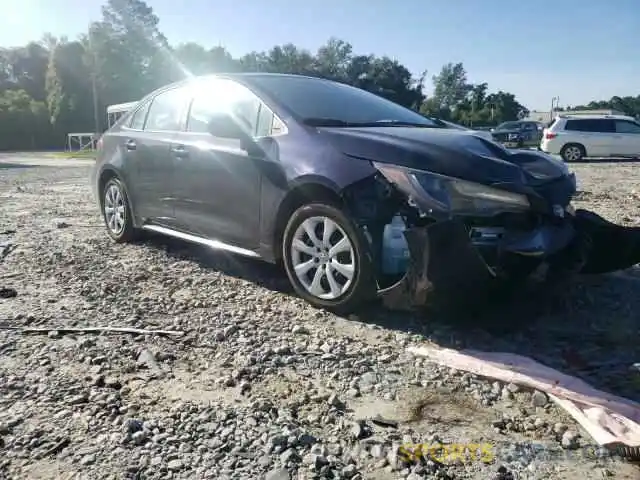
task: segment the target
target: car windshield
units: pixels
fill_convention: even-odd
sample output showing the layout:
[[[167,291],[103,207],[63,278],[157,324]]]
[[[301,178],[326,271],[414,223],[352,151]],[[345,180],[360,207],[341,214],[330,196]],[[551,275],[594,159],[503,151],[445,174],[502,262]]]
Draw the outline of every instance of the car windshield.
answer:
[[[497,129],[499,130],[518,129],[520,125],[518,122],[505,122],[499,125],[498,125]]]
[[[251,81],[266,91],[302,121],[313,125],[342,126],[361,125],[365,126],[386,125],[429,127],[442,128],[433,121],[415,112],[367,91],[339,83],[316,78],[288,76],[265,76],[253,77]]]

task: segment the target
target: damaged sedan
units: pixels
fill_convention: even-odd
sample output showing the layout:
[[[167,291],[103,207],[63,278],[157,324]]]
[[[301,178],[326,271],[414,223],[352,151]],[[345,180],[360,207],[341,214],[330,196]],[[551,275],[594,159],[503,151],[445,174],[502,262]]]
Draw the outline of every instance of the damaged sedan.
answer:
[[[608,272],[632,266],[639,260],[636,230],[612,224],[590,212],[572,209],[571,200],[576,191],[576,180],[565,164],[541,152],[511,151],[472,131],[450,129],[368,91],[323,79],[293,75],[255,73],[203,76],[166,86],[145,97],[100,138],[91,183],[109,235],[119,243],[133,240],[148,230],[232,253],[282,264],[297,294],[315,306],[345,313],[379,296],[400,307],[418,307],[439,296],[467,297],[501,283],[517,282],[544,266],[548,275]]]

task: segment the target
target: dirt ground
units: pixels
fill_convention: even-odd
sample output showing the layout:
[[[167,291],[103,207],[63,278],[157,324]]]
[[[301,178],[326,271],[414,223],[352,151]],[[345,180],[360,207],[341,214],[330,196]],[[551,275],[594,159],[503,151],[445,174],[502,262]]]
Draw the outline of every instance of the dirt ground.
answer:
[[[578,280],[567,289],[564,302],[533,302],[525,308],[497,310],[491,322],[465,319],[456,321],[388,311],[375,306],[344,319],[313,308],[294,296],[283,273],[272,267],[160,238],[132,245],[117,245],[108,240],[88,185],[91,160],[0,154],[0,244],[11,243],[0,263],[0,287],[14,288],[18,296],[0,300],[0,479],[212,478],[219,479],[388,478],[553,479],[640,478],[640,470],[630,462],[598,452],[589,436],[545,398],[527,391],[436,366],[408,354],[405,347],[429,340],[443,345],[520,353],[584,379],[599,388],[640,402],[640,371],[631,367],[640,361],[640,270]],[[640,162],[590,161],[570,166],[577,173],[579,193],[574,204],[622,224],[640,226]],[[422,465],[403,465],[394,454],[399,444],[491,444],[491,461],[430,461]],[[62,328],[90,325],[185,331],[184,336],[66,334]],[[28,336],[8,327],[50,327],[50,333]],[[378,415],[396,423],[384,426],[371,420]]]

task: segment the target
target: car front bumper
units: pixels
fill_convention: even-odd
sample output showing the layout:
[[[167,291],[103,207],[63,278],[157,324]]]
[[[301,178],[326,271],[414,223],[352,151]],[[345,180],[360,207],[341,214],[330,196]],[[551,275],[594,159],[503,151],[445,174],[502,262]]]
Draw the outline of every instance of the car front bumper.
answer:
[[[411,258],[407,272],[399,282],[378,292],[387,307],[406,309],[424,306],[434,302],[471,303],[486,296],[509,280],[509,271],[497,273],[495,268],[488,264],[478,245],[471,240],[468,228],[462,220],[453,219],[433,223],[427,226],[407,229],[405,235]],[[595,274],[611,272],[631,267],[640,262],[640,227],[626,227],[614,224],[585,209],[569,214],[564,222],[556,226],[543,226],[526,234],[506,234],[499,247],[511,258],[539,264],[546,263],[552,275],[567,276],[574,274]]]

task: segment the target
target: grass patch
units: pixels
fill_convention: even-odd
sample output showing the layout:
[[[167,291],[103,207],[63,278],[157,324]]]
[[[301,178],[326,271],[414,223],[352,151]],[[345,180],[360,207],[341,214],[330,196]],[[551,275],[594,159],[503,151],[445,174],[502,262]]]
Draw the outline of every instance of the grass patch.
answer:
[[[95,158],[97,152],[89,150],[79,151],[71,152],[73,151],[55,152],[46,155],[55,158]]]

